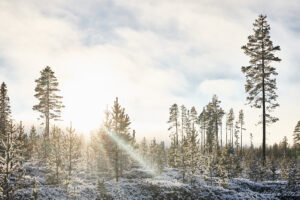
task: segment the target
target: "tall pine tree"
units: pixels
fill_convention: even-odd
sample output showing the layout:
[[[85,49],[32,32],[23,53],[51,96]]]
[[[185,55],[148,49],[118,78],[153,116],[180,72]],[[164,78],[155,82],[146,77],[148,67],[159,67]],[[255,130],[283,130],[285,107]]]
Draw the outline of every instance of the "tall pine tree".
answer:
[[[246,76],[246,80],[245,89],[248,94],[247,100],[251,107],[262,108],[262,126],[263,130],[262,153],[262,159],[263,165],[265,165],[266,157],[266,124],[276,122],[278,118],[271,116],[270,113],[273,110],[279,105],[276,100],[278,96],[276,93],[276,89],[277,89],[275,76],[278,75],[275,68],[270,65],[272,61],[278,62],[282,60],[274,55],[275,52],[280,50],[280,46],[274,46],[272,41],[270,39],[270,26],[266,20],[266,16],[262,15],[259,15],[258,19],[255,20],[254,27],[254,34],[248,37],[248,43],[242,47],[244,53],[250,57],[250,66],[242,66],[242,71]]]
[[[57,79],[54,74],[53,70],[48,66],[40,72],[41,74],[40,78],[36,79],[35,81],[37,84],[35,88],[35,92],[36,92],[34,96],[39,100],[38,104],[33,106],[33,110],[35,110],[41,113],[40,118],[44,118],[45,120],[45,134],[46,138],[49,138],[50,122],[51,119],[55,120],[59,120],[61,112],[61,108],[65,107],[64,106],[61,101],[62,97],[62,96],[57,95],[57,92],[59,92]]]

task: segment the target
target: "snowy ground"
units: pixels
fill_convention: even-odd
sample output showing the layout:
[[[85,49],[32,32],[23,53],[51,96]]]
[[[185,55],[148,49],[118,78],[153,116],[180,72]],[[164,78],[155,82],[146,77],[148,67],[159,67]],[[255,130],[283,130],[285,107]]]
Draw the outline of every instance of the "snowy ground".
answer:
[[[194,186],[182,182],[179,171],[175,169],[165,169],[162,174],[153,177],[146,171],[139,169],[135,169],[124,174],[125,177],[121,178],[118,183],[113,179],[109,177],[101,178],[104,182],[104,188],[100,190],[97,187],[98,175],[89,173],[82,169],[78,169],[74,175],[74,181],[72,185],[74,189],[73,199],[130,199],[134,200],[149,199],[236,199],[297,199],[296,196],[300,197],[300,192],[292,197],[287,194],[286,183],[285,181],[255,183],[245,179],[235,179],[231,180],[226,188],[221,187],[216,184],[217,179],[214,180],[212,185],[206,176],[196,176]],[[33,162],[24,164],[27,170],[24,184],[26,188],[18,191],[18,199],[30,199],[32,195],[32,181],[35,176],[37,183],[38,199],[68,199],[66,188],[47,184],[45,177],[47,169]]]

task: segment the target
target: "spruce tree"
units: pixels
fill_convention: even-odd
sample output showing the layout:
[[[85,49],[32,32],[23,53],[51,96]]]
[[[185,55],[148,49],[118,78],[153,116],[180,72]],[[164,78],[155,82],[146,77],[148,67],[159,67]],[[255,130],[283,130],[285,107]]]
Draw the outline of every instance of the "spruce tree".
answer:
[[[276,89],[277,89],[275,76],[278,75],[275,68],[270,65],[272,61],[278,62],[282,60],[274,55],[275,52],[280,50],[280,46],[274,46],[270,38],[270,26],[266,20],[266,16],[260,15],[255,21],[254,26],[254,34],[248,37],[248,43],[242,47],[244,53],[250,57],[250,66],[242,66],[242,71],[246,76],[246,80],[245,89],[248,94],[247,100],[251,107],[262,108],[262,127],[263,131],[262,152],[262,157],[263,165],[265,165],[266,157],[266,124],[274,123],[279,119],[270,115],[270,112],[274,110],[279,105],[276,100],[278,95],[276,93]]]
[[[36,130],[34,126],[32,126],[30,130],[29,136],[29,140],[28,151],[30,158],[32,158],[34,153],[36,153],[37,149],[38,141],[38,136]]]
[[[51,171],[47,178],[51,184],[58,184],[62,181],[64,176],[65,176],[64,166],[65,162],[64,157],[64,151],[63,140],[64,134],[60,128],[54,126],[52,130],[52,136],[50,139],[49,148],[50,146],[50,151],[47,158],[47,163],[50,168]]]
[[[68,173],[67,180],[67,184],[69,184],[71,183],[71,179],[72,173],[74,170],[76,163],[78,163],[80,154],[80,142],[78,137],[75,132],[75,129],[72,128],[72,123],[70,123],[70,128],[69,126],[66,130],[66,133],[64,141],[64,150],[66,161],[66,170]]]
[[[130,128],[130,124],[131,124],[129,116],[125,113],[125,108],[122,108],[118,101],[118,98],[116,98],[111,112],[109,113],[108,118],[109,123],[106,123],[107,126],[106,129],[107,134],[114,138],[115,138],[114,144],[111,148],[110,146],[110,151],[112,151],[113,157],[113,163],[115,172],[115,176],[117,183],[119,179],[119,176],[122,176],[123,169],[128,165],[128,157],[126,153],[127,152],[122,151],[122,150],[117,140],[119,140],[129,145],[131,140],[132,140],[132,137],[129,132]]]
[[[20,185],[20,180],[26,171],[22,167],[22,162],[23,158],[21,156],[21,151],[19,143],[17,140],[18,135],[17,134],[17,130],[14,125],[12,121],[7,122],[4,129],[5,131],[1,136],[2,139],[0,141],[2,145],[4,151],[2,156],[0,156],[0,180],[2,180],[0,184],[0,192],[2,189],[3,200],[10,200],[15,199],[14,195],[16,190],[20,189],[21,183]]]
[[[7,92],[7,87],[5,83],[4,82],[1,84],[0,93],[0,135],[4,137],[7,131],[8,124],[10,120],[10,116],[11,114],[9,98]],[[0,157],[3,153],[4,155],[4,148],[0,142]],[[0,139],[2,138],[1,136]]]
[[[61,112],[61,108],[65,108],[61,101],[62,97],[62,96],[57,95],[57,92],[59,92],[58,85],[59,84],[52,70],[48,65],[47,67],[40,72],[41,74],[40,78],[39,78],[35,80],[36,84],[35,91],[36,92],[34,96],[38,99],[38,104],[33,106],[33,110],[35,110],[41,113],[39,118],[44,118],[45,120],[45,134],[46,138],[49,138],[50,122],[51,119],[55,120],[59,120]]]

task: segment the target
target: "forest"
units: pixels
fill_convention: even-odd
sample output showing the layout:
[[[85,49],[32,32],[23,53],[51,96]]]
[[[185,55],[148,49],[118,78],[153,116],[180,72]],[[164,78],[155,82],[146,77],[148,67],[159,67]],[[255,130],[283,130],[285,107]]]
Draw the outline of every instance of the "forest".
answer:
[[[265,15],[259,15],[253,25],[253,32],[248,36],[246,44],[240,50],[249,58],[249,63],[241,67],[241,72],[245,78],[245,92],[247,96],[245,102],[248,106],[261,112],[261,116],[257,116],[261,129],[259,146],[253,144],[253,135],[250,130],[246,130],[247,114],[244,110],[237,110],[233,104],[229,110],[223,110],[218,94],[213,95],[207,105],[195,105],[190,108],[175,102],[164,109],[169,111],[169,118],[164,121],[169,127],[164,133],[169,135],[169,141],[162,141],[150,135],[144,136],[142,140],[138,140],[134,122],[116,96],[113,102],[109,102],[99,129],[90,133],[89,138],[76,132],[76,124],[71,122],[65,128],[56,124],[57,120],[63,120],[60,115],[68,105],[64,105],[61,94],[59,81],[50,65],[43,68],[34,83],[35,88],[32,94],[38,103],[31,108],[40,115],[27,133],[22,122],[14,120],[9,95],[11,91],[9,85],[4,82],[1,84],[0,99],[0,199],[6,200],[19,199],[159,199],[298,199],[300,194],[300,120],[292,127],[294,131],[285,133],[293,136],[293,141],[288,142],[287,137],[283,137],[280,143],[266,144],[266,137],[274,137],[265,134],[270,125],[280,120],[280,116],[273,116],[272,112],[279,106],[276,81],[277,71],[275,66],[280,65],[281,59],[275,55],[282,49],[273,44],[270,35],[270,26]],[[42,126],[42,132],[37,128]]]

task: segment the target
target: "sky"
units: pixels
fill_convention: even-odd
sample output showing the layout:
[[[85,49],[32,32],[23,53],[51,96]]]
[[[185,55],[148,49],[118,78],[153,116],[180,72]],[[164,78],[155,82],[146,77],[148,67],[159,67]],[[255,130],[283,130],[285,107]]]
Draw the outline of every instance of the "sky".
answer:
[[[62,110],[62,121],[58,125],[67,125],[72,121],[74,127],[78,132],[86,134],[100,127],[106,107],[111,107],[116,96],[132,120],[131,128],[136,130],[137,139],[155,137],[159,140],[169,141],[168,118],[169,107],[174,103],[188,107],[195,106],[199,112],[211,99],[213,94],[217,94],[225,111],[233,107],[236,115],[240,109],[244,109],[246,123],[245,144],[251,131],[254,137],[254,144],[259,145],[262,139],[261,127],[256,125],[261,111],[246,105],[246,95],[244,91],[245,78],[241,71],[241,66],[248,65],[249,58],[242,53],[241,46],[246,44],[248,35],[252,34],[252,24],[259,14],[265,14],[271,27],[271,39],[275,45],[280,45],[282,50],[276,54],[283,61],[274,64],[279,74],[277,78],[279,108],[273,114],[279,118],[278,122],[267,128],[267,144],[281,141],[284,136],[288,136],[288,141],[292,143],[292,133],[296,124],[300,119],[300,78],[300,59],[299,55],[300,37],[300,3],[296,0],[283,1],[279,0],[266,1],[258,0],[237,1],[195,0],[65,0],[0,0],[0,81],[7,83],[13,117],[18,121],[22,120],[27,127],[37,123],[38,113],[31,108],[38,102],[34,97],[35,79],[39,78],[41,70],[47,66],[52,68],[59,82],[60,93],[63,97],[63,102],[66,108]]]

